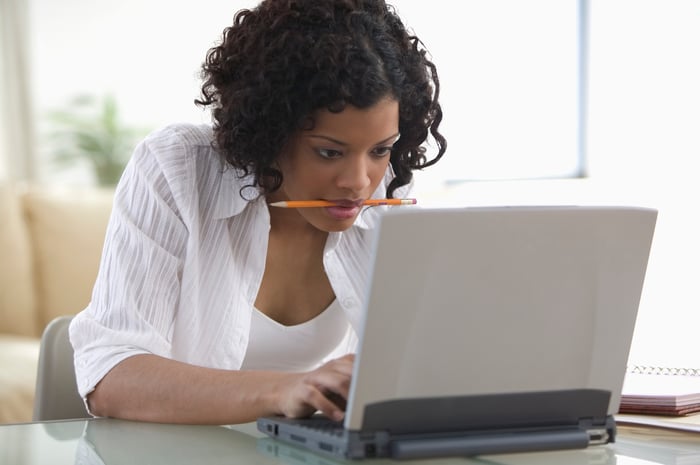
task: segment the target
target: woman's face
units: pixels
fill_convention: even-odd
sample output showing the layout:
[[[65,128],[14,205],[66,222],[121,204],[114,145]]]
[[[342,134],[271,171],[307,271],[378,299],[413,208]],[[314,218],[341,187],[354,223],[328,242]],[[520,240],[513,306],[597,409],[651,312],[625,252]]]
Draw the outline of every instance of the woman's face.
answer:
[[[341,113],[333,113],[327,110],[319,110],[314,115],[314,127],[309,130],[302,130],[294,135],[280,156],[278,166],[283,176],[283,182],[279,190],[268,197],[268,201],[293,200],[324,200],[337,202],[340,206],[296,209],[295,213],[315,228],[326,232],[347,230],[361,211],[360,202],[369,198],[382,180],[390,160],[391,148],[399,137],[399,105],[396,100],[387,98],[368,108],[364,109],[348,106]]]

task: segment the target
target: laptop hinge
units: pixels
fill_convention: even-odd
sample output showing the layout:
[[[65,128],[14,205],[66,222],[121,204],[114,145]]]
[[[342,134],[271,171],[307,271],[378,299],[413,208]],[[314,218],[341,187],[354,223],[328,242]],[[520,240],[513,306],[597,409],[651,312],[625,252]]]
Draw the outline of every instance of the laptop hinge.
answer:
[[[365,406],[361,430],[379,431],[384,430],[389,431],[393,434],[412,434],[440,433],[447,431],[462,431],[528,427],[568,426],[583,429],[610,429],[611,425],[606,417],[610,396],[610,391],[591,389],[573,389],[567,390],[473,395],[399,399],[372,403]]]

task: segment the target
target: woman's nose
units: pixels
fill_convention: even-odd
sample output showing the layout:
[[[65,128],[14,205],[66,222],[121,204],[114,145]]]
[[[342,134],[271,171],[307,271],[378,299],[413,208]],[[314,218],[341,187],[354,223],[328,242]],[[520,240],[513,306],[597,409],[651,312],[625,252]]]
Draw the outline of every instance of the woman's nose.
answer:
[[[342,164],[341,170],[338,174],[338,187],[349,190],[353,192],[362,192],[370,186],[371,182],[370,172],[369,171],[370,167],[366,156],[352,156],[346,158],[346,163]]]

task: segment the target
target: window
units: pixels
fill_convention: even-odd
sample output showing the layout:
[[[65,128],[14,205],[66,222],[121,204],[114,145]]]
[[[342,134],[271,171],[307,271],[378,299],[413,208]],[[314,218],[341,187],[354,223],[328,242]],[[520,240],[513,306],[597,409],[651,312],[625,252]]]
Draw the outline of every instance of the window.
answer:
[[[474,0],[455,3],[439,2],[427,3],[409,0],[398,0],[394,3],[405,20],[424,41],[438,67],[442,85],[441,99],[445,116],[441,127],[448,141],[448,150],[444,160],[425,175],[448,182],[467,180],[488,180],[577,177],[583,175],[583,116],[585,60],[586,1],[536,0],[525,2],[517,0]]]

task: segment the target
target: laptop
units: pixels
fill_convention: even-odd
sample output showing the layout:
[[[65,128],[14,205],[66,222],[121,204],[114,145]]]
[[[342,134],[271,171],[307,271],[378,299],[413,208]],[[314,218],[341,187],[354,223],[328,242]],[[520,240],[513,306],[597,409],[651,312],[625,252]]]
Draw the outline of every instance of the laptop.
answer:
[[[373,234],[373,266],[345,418],[338,423],[318,415],[303,419],[267,417],[257,419],[257,428],[272,438],[341,460],[380,457],[406,459],[584,448],[614,442],[616,430],[613,414],[617,412],[658,211],[639,207],[589,206],[520,206],[512,207],[427,208],[395,208],[383,214]]]

